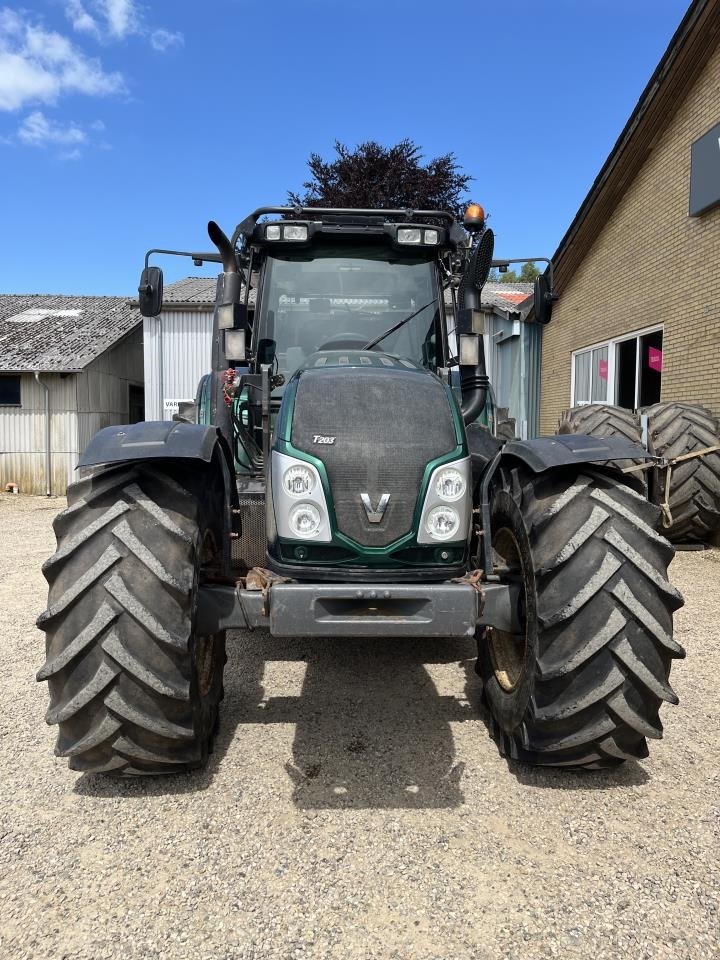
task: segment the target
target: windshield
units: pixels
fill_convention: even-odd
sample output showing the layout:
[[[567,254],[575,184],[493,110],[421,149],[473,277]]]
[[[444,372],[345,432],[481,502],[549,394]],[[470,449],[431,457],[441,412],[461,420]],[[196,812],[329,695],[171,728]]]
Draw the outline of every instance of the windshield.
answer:
[[[400,255],[393,250],[364,247],[315,249],[290,255],[267,257],[256,345],[259,363],[276,363],[277,371],[289,377],[318,349],[344,350],[360,349],[417,311],[417,315],[381,340],[373,349],[407,358],[433,370],[436,364],[437,279],[434,261],[413,256]]]

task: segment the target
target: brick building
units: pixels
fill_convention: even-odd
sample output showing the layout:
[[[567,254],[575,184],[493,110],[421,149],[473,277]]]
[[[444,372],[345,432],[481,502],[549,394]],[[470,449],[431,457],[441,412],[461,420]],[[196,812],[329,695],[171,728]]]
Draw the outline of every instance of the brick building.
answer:
[[[720,0],[695,0],[688,10],[613,149],[554,255],[556,290],[559,295],[550,325],[543,331],[541,381],[540,433],[553,434],[559,414],[569,406],[596,400],[636,409],[661,400],[683,400],[701,403],[720,415]],[[690,213],[691,150],[693,154],[693,190],[705,157],[705,195],[710,190],[710,203],[700,212]]]

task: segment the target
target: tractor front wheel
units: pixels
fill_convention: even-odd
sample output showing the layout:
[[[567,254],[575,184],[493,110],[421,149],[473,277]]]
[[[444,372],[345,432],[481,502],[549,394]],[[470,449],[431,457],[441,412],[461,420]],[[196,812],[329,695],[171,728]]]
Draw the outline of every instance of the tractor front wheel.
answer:
[[[54,520],[58,549],[42,568],[49,583],[49,605],[37,623],[46,633],[47,658],[37,677],[49,683],[50,703],[46,721],[59,727],[56,754],[68,758],[71,769],[114,774],[172,773],[204,765],[216,730],[225,656],[224,633],[201,637],[195,627],[199,577],[221,548],[217,499],[223,495],[206,471],[142,464],[105,470],[68,487],[68,508]]]
[[[667,578],[667,567],[674,553],[669,543],[655,531],[658,509],[614,477],[594,470],[549,472],[538,477],[519,467],[499,471],[491,506],[493,554],[497,572],[502,579],[520,583],[522,628],[515,635],[487,628],[479,638],[479,668],[494,735],[503,754],[532,764],[571,767],[607,767],[626,759],[647,757],[646,739],[663,735],[658,711],[663,701],[678,703],[668,679],[672,660],[685,654],[672,635],[672,613],[683,601]]]

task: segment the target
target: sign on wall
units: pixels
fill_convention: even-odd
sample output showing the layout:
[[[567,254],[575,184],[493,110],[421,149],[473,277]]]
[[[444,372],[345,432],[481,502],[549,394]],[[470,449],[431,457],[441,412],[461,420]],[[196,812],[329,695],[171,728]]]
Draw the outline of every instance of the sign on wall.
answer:
[[[689,212],[689,216],[697,216],[716,204],[720,202],[720,122],[691,145],[691,166]]]

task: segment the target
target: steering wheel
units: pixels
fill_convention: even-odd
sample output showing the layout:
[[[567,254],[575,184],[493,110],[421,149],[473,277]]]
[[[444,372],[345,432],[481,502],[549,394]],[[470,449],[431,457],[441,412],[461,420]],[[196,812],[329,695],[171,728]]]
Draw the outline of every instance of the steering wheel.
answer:
[[[366,335],[362,335],[358,333],[346,332],[337,335],[326,341],[317,348],[320,351],[324,350],[347,349],[364,349],[370,338]]]

